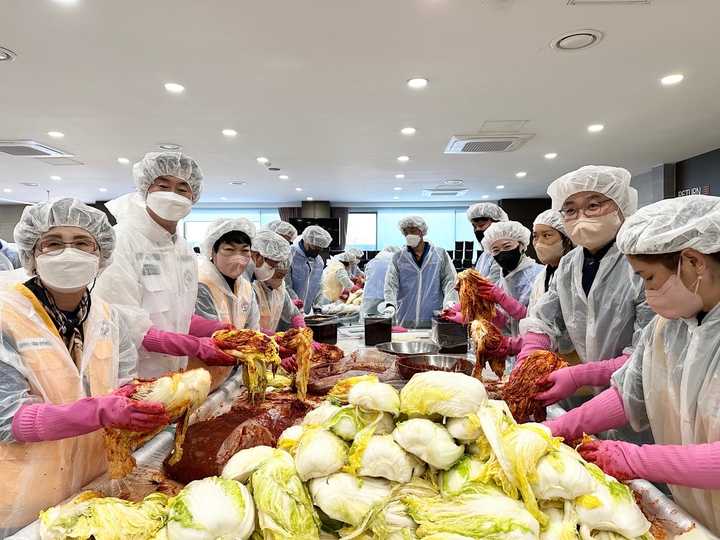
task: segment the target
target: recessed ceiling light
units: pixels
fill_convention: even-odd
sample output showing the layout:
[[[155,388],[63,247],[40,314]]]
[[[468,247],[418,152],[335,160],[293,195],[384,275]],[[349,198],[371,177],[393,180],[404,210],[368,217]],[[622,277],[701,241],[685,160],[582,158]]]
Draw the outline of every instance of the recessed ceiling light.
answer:
[[[525,177],[527,174],[527,172],[518,172],[517,174],[516,172],[516,177],[521,178]]]
[[[557,157],[557,153],[548,153],[543,156],[547,159],[553,159]]]
[[[489,197],[489,195],[483,195],[482,194],[481,199],[488,199]]]
[[[593,132],[598,132],[603,130],[604,129],[604,125],[598,124],[594,124],[596,125],[591,125],[587,127],[588,131]]]
[[[129,159],[123,157],[119,157],[118,159],[117,157],[117,161],[123,164],[125,164],[129,163]]]
[[[289,176],[287,175],[279,175],[279,179],[284,180],[288,180],[289,178]]]
[[[225,201],[229,199],[226,197],[220,197],[220,200]]]
[[[52,137],[55,138],[61,138],[65,136],[65,134],[61,132],[57,131],[48,131],[47,134]]]
[[[49,177],[53,180],[61,180],[62,178],[63,177],[59,176],[54,175]]]
[[[233,137],[237,135],[237,131],[232,129],[226,129],[222,130],[223,135],[230,137]]]
[[[401,131],[402,134],[408,135],[416,133],[416,128],[410,127],[405,127],[407,128],[403,128]]]
[[[107,192],[107,189],[105,188],[99,188],[99,191],[102,192]]]
[[[264,157],[259,157],[255,160],[258,161],[260,163],[268,163],[269,161],[269,159]]]
[[[503,185],[498,185],[497,184],[496,189],[504,189],[505,186]]]
[[[674,75],[669,75],[661,78],[661,83],[664,85],[671,85],[676,84],[680,82],[684,79],[684,75],[680,74],[672,74]]]
[[[410,158],[407,156],[399,156],[397,159],[398,161],[405,162],[409,161]]]
[[[463,183],[463,181],[458,179],[452,179],[444,181],[444,184],[451,185],[462,185]]]
[[[167,83],[164,85],[166,90],[173,93],[179,93],[183,92],[185,88],[181,85],[176,83]]]
[[[405,178],[406,175],[404,174],[397,174],[396,173],[395,178],[400,179]]]
[[[40,184],[36,183],[30,183],[22,182],[24,183],[20,183],[20,185],[32,187],[36,187]]]
[[[604,36],[602,32],[592,29],[584,29],[582,30],[577,30],[565,33],[555,38],[550,42],[550,46],[557,51],[562,52],[573,52],[586,49],[595,45],[601,41]]]
[[[407,81],[408,86],[412,88],[423,88],[427,86],[429,81],[428,79],[424,78],[412,78]]]
[[[302,188],[298,187],[294,189],[296,190],[294,191],[298,192],[302,191]]]
[[[12,191],[12,190],[8,188],[4,188],[6,189],[3,189],[3,192],[7,193],[11,193]]]
[[[312,201],[315,199],[312,197],[306,197],[306,200],[308,201]]]
[[[401,198],[398,196],[393,196],[394,201],[395,200],[399,200]]]
[[[247,182],[241,181],[233,181],[229,182],[230,185],[234,185],[241,186],[247,185]]]
[[[396,186],[398,187],[393,187],[393,190],[398,191],[402,190],[402,187]]]
[[[1,47],[0,48],[0,61],[13,61],[17,59],[17,55],[13,52],[8,49]]]
[[[159,148],[163,150],[174,151],[181,150],[183,146],[179,145],[170,143],[165,143],[156,145]]]

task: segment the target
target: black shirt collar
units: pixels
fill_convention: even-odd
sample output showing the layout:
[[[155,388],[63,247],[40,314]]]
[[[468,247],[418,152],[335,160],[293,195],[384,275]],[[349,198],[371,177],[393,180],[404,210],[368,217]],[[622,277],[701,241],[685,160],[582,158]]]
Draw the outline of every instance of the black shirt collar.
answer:
[[[602,248],[597,252],[595,254],[591,254],[587,248],[583,247],[583,253],[585,259],[591,259],[595,261],[595,263],[599,263],[609,251],[615,243],[615,238],[611,242]]]

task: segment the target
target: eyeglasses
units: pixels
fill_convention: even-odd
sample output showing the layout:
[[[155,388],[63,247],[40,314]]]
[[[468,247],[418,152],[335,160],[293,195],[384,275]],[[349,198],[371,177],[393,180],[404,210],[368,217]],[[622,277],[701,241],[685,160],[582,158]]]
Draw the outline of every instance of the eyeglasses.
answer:
[[[61,240],[54,239],[41,242],[36,247],[44,254],[60,254],[65,250],[68,245],[75,249],[89,253],[94,253],[98,248],[98,244],[90,240],[82,239],[71,242],[65,242]]]
[[[596,216],[601,212],[603,204],[613,200],[611,199],[607,199],[605,200],[592,202],[583,207],[577,208],[568,208],[560,210],[560,213],[563,217],[565,221],[571,221],[577,219],[581,211],[586,217]]]

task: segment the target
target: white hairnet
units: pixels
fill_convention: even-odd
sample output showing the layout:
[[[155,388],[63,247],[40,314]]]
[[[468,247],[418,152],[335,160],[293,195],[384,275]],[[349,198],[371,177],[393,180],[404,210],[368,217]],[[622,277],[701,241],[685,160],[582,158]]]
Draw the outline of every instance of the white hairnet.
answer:
[[[638,197],[637,192],[634,188],[630,187],[631,175],[626,169],[617,167],[588,165],[566,174],[552,182],[548,188],[547,192],[552,199],[552,209],[560,211],[565,200],[576,193],[590,191],[602,193],[614,201],[619,207],[626,219],[637,211]]]
[[[253,239],[251,250],[257,252],[263,257],[277,261],[283,261],[291,257],[290,246],[286,240],[276,233],[267,229],[262,229],[258,231]]]
[[[419,216],[414,215],[403,218],[398,221],[398,227],[401,233],[403,233],[403,229],[411,227],[416,227],[421,230],[423,236],[427,234],[428,227],[424,219]]]
[[[480,202],[482,203],[477,203],[468,208],[466,214],[468,221],[472,221],[472,219],[483,218],[490,218],[490,219],[504,222],[509,220],[509,218],[505,211],[496,204],[488,202]]]
[[[346,252],[352,255],[356,258],[360,259],[364,257],[364,251],[361,250],[357,248],[350,248],[346,249]]]
[[[530,230],[517,221],[509,221],[505,222],[497,222],[493,223],[485,230],[485,234],[482,242],[483,248],[486,252],[490,252],[492,244],[499,239],[512,239],[522,243],[527,247],[530,242],[531,234]]]
[[[302,236],[303,240],[307,243],[318,246],[324,249],[328,247],[332,242],[332,236],[326,230],[319,226],[315,225],[310,225],[303,231]]]
[[[675,253],[687,248],[693,248],[705,254],[720,252],[720,198],[711,196],[695,195],[660,201],[642,208],[624,222],[617,235],[618,249],[625,254],[656,254]]]
[[[216,242],[224,235],[230,232],[235,231],[243,232],[249,236],[251,240],[255,237],[256,231],[256,227],[252,222],[245,218],[229,219],[231,218],[218,218],[209,225],[207,231],[205,239],[201,242],[200,247],[201,254],[208,258],[212,258],[212,249]]]
[[[53,227],[68,226],[81,228],[91,234],[98,243],[101,254],[100,268],[104,268],[110,263],[112,252],[115,246],[115,233],[104,213],[83,203],[76,198],[62,197],[57,197],[25,208],[19,221],[14,229],[14,239],[17,245],[19,257],[23,267],[30,275],[34,274],[35,268],[35,246],[41,235]]]
[[[281,270],[289,270],[292,265],[292,257],[288,257],[287,259],[279,261],[275,268]]]
[[[400,251],[400,249],[398,246],[392,245],[385,245],[387,246],[383,247],[382,251],[390,252],[391,253],[395,253]]]
[[[274,220],[267,223],[265,227],[266,228],[280,235],[284,235],[290,237],[290,242],[294,241],[298,234],[297,230],[294,226],[287,222],[280,220]]]
[[[155,152],[146,154],[144,158],[133,166],[133,175],[136,188],[141,197],[145,200],[148,189],[159,176],[171,176],[183,179],[190,185],[192,192],[192,200],[193,204],[199,200],[203,189],[203,174],[196,162],[188,156],[181,152]]]
[[[539,214],[533,222],[533,227],[539,224],[546,225],[555,229],[565,236],[567,236],[565,229],[564,220],[562,216],[557,210],[549,209]]]
[[[350,251],[346,251],[335,256],[334,258],[340,262],[345,263],[349,263],[354,261],[356,257],[356,255]]]

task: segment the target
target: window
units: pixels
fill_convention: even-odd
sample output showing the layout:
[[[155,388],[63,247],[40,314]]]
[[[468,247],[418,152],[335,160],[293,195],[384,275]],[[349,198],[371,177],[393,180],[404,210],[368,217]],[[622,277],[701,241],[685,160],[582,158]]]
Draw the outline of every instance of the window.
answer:
[[[178,226],[178,233],[182,236],[193,246],[198,246],[206,236],[208,227],[215,219],[223,217],[234,219],[244,217],[250,220],[259,229],[271,221],[279,219],[279,214],[276,208],[260,209],[230,208],[226,209],[212,208],[197,208],[192,211],[190,215],[180,222]]]
[[[354,247],[363,250],[373,250],[377,249],[377,214],[373,212],[367,213],[349,213],[348,218],[348,224],[346,240],[346,247]]]

